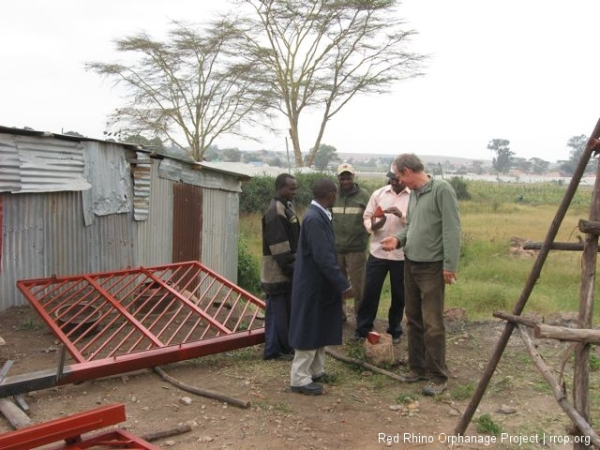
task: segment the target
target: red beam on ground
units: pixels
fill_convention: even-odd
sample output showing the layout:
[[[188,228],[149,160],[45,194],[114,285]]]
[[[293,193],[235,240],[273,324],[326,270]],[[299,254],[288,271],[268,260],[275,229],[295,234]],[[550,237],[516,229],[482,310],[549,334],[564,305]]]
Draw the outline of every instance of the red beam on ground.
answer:
[[[152,450],[159,448],[134,435],[120,430],[114,430],[90,437],[82,437],[83,434],[126,421],[125,408],[123,404],[115,404],[72,415],[24,428],[8,433],[0,434],[0,448],[4,450],[27,450],[65,440],[65,444],[52,448],[57,449],[83,449],[102,444],[111,443],[111,448],[134,448]]]

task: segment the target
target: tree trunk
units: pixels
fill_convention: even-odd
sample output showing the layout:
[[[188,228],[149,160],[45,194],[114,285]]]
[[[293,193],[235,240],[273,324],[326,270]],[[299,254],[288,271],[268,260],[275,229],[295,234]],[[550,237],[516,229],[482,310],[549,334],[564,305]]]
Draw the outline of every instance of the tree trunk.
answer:
[[[299,133],[298,126],[297,122],[290,120],[290,127],[289,131],[294,153],[296,165],[297,168],[304,167],[304,165],[299,139]]]

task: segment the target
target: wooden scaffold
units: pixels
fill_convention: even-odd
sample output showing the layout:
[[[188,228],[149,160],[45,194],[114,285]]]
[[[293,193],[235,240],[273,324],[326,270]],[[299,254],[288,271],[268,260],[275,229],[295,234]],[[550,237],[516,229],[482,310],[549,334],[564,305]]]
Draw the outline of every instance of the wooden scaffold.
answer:
[[[554,242],[559,229],[573,198],[590,159],[600,152],[600,121],[599,119],[582,154],[563,199],[551,224],[545,239],[539,247],[539,253],[512,313],[495,313],[494,316],[506,320],[506,325],[473,395],[460,421],[455,429],[456,435],[464,435],[495,371],[514,329],[518,328],[525,345],[535,365],[549,385],[559,405],[573,422],[575,435],[589,437],[591,446],[574,439],[573,448],[577,450],[590,448],[592,445],[600,449],[600,436],[590,425],[590,408],[588,398],[590,345],[600,343],[600,331],[592,329],[592,319],[598,247],[598,237],[600,233],[600,163],[598,164],[589,216],[589,220],[579,220],[578,229],[587,235],[582,245],[582,271],[580,290],[578,321],[580,329],[566,329],[537,323],[521,316],[528,299],[541,273],[545,261],[551,249],[575,250],[567,244]],[[553,374],[534,347],[526,328],[533,328],[536,337],[557,339],[574,343],[574,368],[572,402],[570,402],[564,386]]]

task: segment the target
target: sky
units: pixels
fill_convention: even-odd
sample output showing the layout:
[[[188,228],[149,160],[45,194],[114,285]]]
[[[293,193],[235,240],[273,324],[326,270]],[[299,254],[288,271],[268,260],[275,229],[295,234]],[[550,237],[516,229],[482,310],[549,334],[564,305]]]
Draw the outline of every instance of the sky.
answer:
[[[600,117],[600,61],[598,57],[600,0],[404,0],[396,11],[408,27],[420,33],[412,40],[410,50],[431,56],[423,77],[398,83],[390,93],[356,98],[329,122],[322,143],[332,145],[341,153],[350,153],[442,155],[490,161],[494,155],[486,146],[493,139],[508,139],[515,156],[525,158],[537,157],[552,162],[569,158],[568,140],[573,136],[590,135]],[[70,0],[20,0],[3,3],[0,18],[0,125],[32,128],[56,133],[76,131],[90,138],[104,139],[107,116],[124,102],[110,82],[85,69],[85,63],[91,61],[112,62],[122,57],[113,50],[115,40],[144,30],[156,37],[163,37],[173,19],[200,23],[216,11],[226,8],[227,0],[114,0],[92,1]],[[241,150],[285,150],[286,126],[281,122],[281,131],[266,135],[260,143],[225,137],[216,142],[220,148],[237,147]],[[302,146],[307,150],[315,140],[316,121],[309,117],[301,125]]]

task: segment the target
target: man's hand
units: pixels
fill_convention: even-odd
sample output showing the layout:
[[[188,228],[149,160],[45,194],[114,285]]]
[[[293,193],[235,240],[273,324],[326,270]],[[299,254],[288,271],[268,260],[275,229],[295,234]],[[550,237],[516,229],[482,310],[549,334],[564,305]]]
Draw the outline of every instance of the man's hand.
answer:
[[[385,209],[384,212],[388,214],[392,214],[399,218],[402,218],[403,215],[399,208],[395,206],[392,206],[392,207]]]
[[[398,238],[394,237],[395,236],[390,236],[380,241],[380,243],[385,251],[391,251],[395,250],[398,246],[399,242]]]
[[[456,273],[451,271],[443,270],[443,276],[445,284],[451,285],[452,284],[456,283],[457,279]]]
[[[374,232],[375,231],[381,228],[385,223],[387,219],[385,215],[378,220],[375,216],[371,216],[371,228]]]

